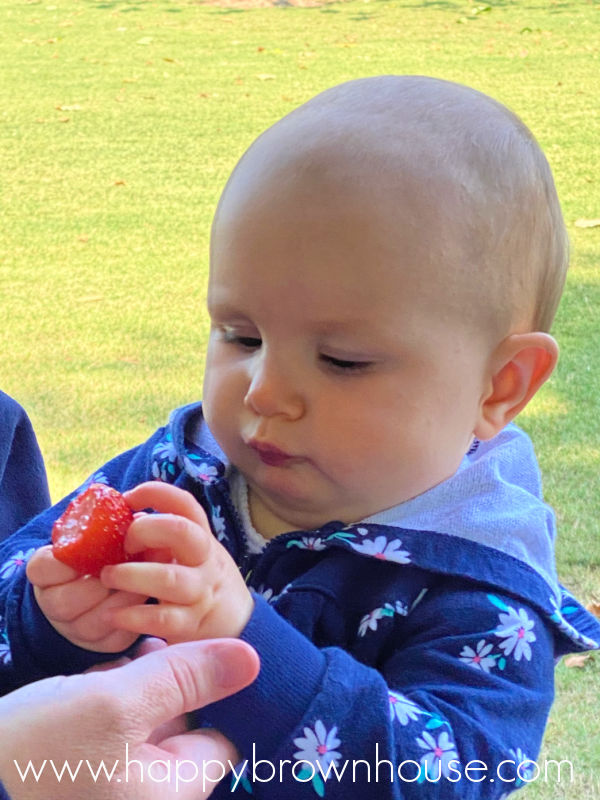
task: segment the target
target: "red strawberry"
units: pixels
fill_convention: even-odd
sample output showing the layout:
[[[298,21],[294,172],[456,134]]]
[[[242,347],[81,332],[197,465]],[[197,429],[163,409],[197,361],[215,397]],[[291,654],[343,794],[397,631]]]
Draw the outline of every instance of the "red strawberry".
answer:
[[[54,524],[52,531],[53,553],[56,558],[83,574],[99,575],[103,566],[128,561],[131,557],[123,549],[125,535],[134,517],[132,510],[117,490],[103,484],[95,483],[72,501],[61,516]]]

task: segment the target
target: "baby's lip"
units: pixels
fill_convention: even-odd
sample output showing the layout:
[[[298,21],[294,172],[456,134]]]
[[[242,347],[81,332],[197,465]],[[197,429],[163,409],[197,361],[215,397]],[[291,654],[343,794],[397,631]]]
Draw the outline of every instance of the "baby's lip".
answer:
[[[283,465],[295,457],[275,445],[268,442],[255,439],[250,439],[247,445],[256,452],[261,460],[265,463],[274,466]]]

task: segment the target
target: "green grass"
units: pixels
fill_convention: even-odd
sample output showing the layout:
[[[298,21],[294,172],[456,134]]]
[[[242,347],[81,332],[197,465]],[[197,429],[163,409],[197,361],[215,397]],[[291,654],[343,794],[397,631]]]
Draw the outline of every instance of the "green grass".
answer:
[[[557,553],[561,579],[585,598],[600,590],[600,380],[599,376],[600,228],[579,229],[574,220],[600,216],[598,76],[600,72],[600,7],[597,2],[501,1],[486,10],[474,3],[358,0],[312,8],[280,7],[243,10],[180,2],[57,0],[2,2],[0,37],[3,101],[0,111],[2,222],[0,229],[0,302],[6,317],[1,333],[0,386],[19,400],[31,413],[45,455],[54,499],[64,495],[106,459],[148,436],[174,406],[200,397],[207,322],[203,307],[210,219],[221,188],[239,155],[262,129],[318,91],[345,79],[382,73],[422,73],[468,83],[512,107],[534,131],[552,164],[573,244],[572,269],[554,331],[563,349],[559,369],[520,420],[534,439],[544,474],[547,499],[556,508],[560,529]],[[594,736],[595,700],[600,692],[600,666],[597,659],[582,670],[558,669],[559,696],[546,737],[546,757],[572,759],[579,782],[567,787],[532,785],[529,798],[600,798],[600,745]]]

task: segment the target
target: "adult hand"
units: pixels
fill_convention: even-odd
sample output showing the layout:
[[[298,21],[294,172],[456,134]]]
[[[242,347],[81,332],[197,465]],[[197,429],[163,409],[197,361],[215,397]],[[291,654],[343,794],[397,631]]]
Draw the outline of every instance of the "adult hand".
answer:
[[[0,777],[12,800],[119,800],[170,800],[202,800],[210,795],[217,781],[238,761],[235,747],[216,730],[186,731],[181,715],[235,693],[254,680],[259,670],[258,656],[250,646],[239,640],[222,639],[179,644],[151,652],[125,665],[86,674],[51,678],[31,684],[0,699]]]

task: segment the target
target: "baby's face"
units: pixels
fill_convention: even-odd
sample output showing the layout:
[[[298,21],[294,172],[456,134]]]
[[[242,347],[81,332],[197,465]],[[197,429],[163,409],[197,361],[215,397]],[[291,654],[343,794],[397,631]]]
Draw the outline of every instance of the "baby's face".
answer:
[[[301,187],[296,192],[274,182],[260,196],[249,199],[231,192],[221,211],[213,234],[209,305],[212,324],[205,377],[204,406],[207,422],[231,462],[243,473],[249,485],[251,513],[256,527],[267,537],[287,530],[314,528],[333,520],[351,523],[420,494],[453,474],[470,444],[478,416],[489,350],[453,309],[444,275],[450,265],[420,261],[429,243],[411,223],[398,230],[398,207],[393,217],[354,199],[349,192]]]

